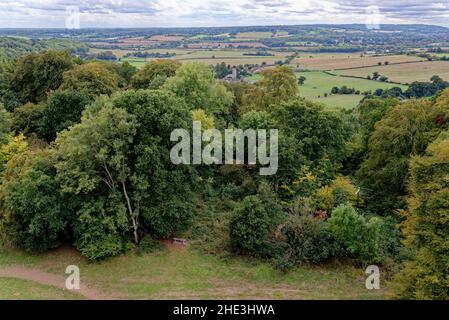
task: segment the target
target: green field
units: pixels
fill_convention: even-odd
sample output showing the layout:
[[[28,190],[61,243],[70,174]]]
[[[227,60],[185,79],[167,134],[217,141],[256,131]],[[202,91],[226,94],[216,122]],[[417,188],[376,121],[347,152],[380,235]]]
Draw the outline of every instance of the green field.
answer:
[[[71,293],[71,292],[50,286],[38,284],[31,281],[15,279],[13,278],[0,278],[0,300],[43,300],[47,299],[56,300],[75,300],[83,298],[76,294]]]
[[[234,49],[220,50],[208,50],[176,49],[156,49],[154,50],[145,50],[145,52],[154,53],[176,53],[175,57],[169,58],[182,62],[199,62],[207,64],[215,64],[223,62],[233,65],[256,64],[262,64],[262,61],[272,65],[276,61],[282,60],[291,53],[287,52],[282,52],[270,51],[274,56],[253,56],[243,55],[246,53],[256,53],[257,49],[238,50]],[[128,61],[137,68],[141,68],[147,62],[157,58],[121,58],[121,61]]]
[[[301,96],[314,101],[320,102],[331,108],[338,108],[351,109],[357,106],[357,105],[364,96],[362,95],[330,95],[331,89],[335,86],[340,87],[345,85],[349,88],[354,88],[362,92],[371,90],[373,91],[379,88],[386,89],[397,86],[402,88],[402,90],[406,90],[407,86],[403,85],[399,85],[370,80],[339,76],[335,76],[325,72],[316,71],[315,71],[297,73],[298,77],[301,76],[307,77],[304,85],[300,86],[300,94]],[[259,74],[246,78],[250,81],[256,81],[260,78]],[[323,97],[326,92],[329,97]]]
[[[147,62],[145,58],[121,58],[120,61],[123,62],[128,62],[132,65],[137,68],[142,68]]]
[[[131,253],[124,256],[113,258],[97,263],[90,263],[72,248],[66,247],[43,254],[32,256],[10,249],[0,250],[0,269],[5,266],[21,265],[40,270],[50,274],[65,275],[64,271],[67,265],[71,264],[79,266],[82,281],[80,286],[85,285],[112,298],[135,299],[303,299],[383,299],[386,289],[370,291],[365,288],[365,277],[364,270],[347,265],[333,264],[322,266],[299,266],[286,274],[276,270],[269,264],[240,257],[231,257],[221,258],[204,254],[192,249],[170,244],[162,251],[157,253],[138,255]],[[18,291],[23,298],[39,298],[38,292],[43,292],[45,298],[56,299],[74,297],[65,295],[65,291],[28,282],[0,278],[0,289],[5,284],[12,286],[0,290],[0,299],[15,299]]]

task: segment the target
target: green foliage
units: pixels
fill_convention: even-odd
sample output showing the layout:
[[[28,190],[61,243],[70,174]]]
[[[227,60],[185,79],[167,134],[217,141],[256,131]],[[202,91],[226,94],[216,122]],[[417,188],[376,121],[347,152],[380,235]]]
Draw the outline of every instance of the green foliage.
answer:
[[[384,261],[386,257],[385,249],[382,246],[383,241],[381,237],[382,220],[377,217],[373,217],[367,220],[362,215],[358,214],[352,206],[348,205],[342,205],[335,209],[327,222],[328,227],[331,232],[340,243],[344,251],[344,253],[359,259],[363,263],[380,263]]]
[[[177,69],[182,65],[178,62],[173,60],[156,60],[148,63],[132,77],[131,83],[133,88],[138,89],[157,89],[162,86],[165,81],[169,78],[174,76]]]
[[[253,130],[262,129],[272,129],[276,127],[275,123],[270,114],[264,111],[251,111],[244,114],[241,119],[239,124],[239,128],[243,130],[250,129],[255,129]]]
[[[190,109],[202,109],[208,113],[214,115],[217,119],[228,118],[230,114],[230,107],[233,101],[232,93],[228,92],[224,86],[215,82],[214,76],[212,70],[206,65],[198,63],[186,63],[177,69],[176,74],[165,82],[163,88],[174,93],[185,100]]]
[[[227,89],[227,90],[233,94],[234,98],[232,103],[229,109],[229,123],[233,124],[237,124],[240,115],[245,112],[242,109],[244,104],[245,96],[246,92],[251,89],[254,85],[243,82],[239,82],[234,81],[230,82],[224,82],[223,84]]]
[[[75,212],[74,224],[75,244],[87,258],[94,260],[113,255],[122,251],[126,243],[123,238],[124,234],[134,226],[136,217],[134,211],[128,211],[125,200],[126,192],[126,186],[132,175],[130,168],[131,164],[128,155],[130,147],[136,132],[136,123],[135,118],[122,109],[106,106],[95,112],[85,113],[80,123],[63,132],[56,140],[56,154],[58,161],[55,165],[58,173],[58,178],[61,183],[63,192],[72,199],[71,207]]]
[[[411,172],[409,188],[408,209],[402,213],[405,219],[402,228],[405,238],[404,244],[409,253],[401,272],[396,278],[396,297],[404,299],[440,299],[445,300],[449,299],[449,293],[448,289],[449,281],[448,275],[449,255],[449,189],[448,185],[449,177],[449,134],[446,130],[434,142],[429,145],[424,155],[413,157],[410,164]]]
[[[339,253],[339,249],[338,244],[334,238],[333,234],[328,230],[324,221],[310,215],[304,215],[300,216],[293,216],[282,226],[281,231],[289,248],[285,255],[282,257],[288,257],[294,262],[305,262],[318,263],[330,258]]]
[[[270,178],[285,190],[285,196],[289,197],[298,194],[309,197],[319,186],[328,184],[335,178],[337,169],[341,166],[341,162],[345,154],[345,146],[348,139],[348,134],[345,130],[341,119],[338,115],[324,110],[321,106],[301,99],[296,99],[283,103],[273,110],[272,114],[279,132],[279,169],[277,174]]]
[[[64,73],[64,80],[60,88],[63,90],[85,91],[92,97],[94,97],[103,94],[110,95],[118,89],[120,79],[118,74],[111,70],[108,64],[103,62],[96,61],[78,65],[77,65],[71,70]]]
[[[355,206],[362,204],[362,199],[358,194],[358,190],[354,184],[346,177],[338,176],[330,185],[321,187],[312,197],[313,207],[317,210],[321,209],[329,213],[331,212],[333,208],[337,207],[340,205],[349,203]]]
[[[87,104],[91,103],[91,100],[87,93],[83,91],[65,90],[58,90],[50,96],[44,109],[43,110],[42,119],[40,124],[39,133],[49,141],[55,140],[57,133],[79,122],[81,117],[82,112]]]
[[[18,60],[10,81],[10,87],[13,92],[17,93],[18,97],[24,102],[37,102],[43,100],[49,92],[58,88],[61,84],[63,80],[63,73],[71,68],[73,64],[69,53],[65,52],[51,51],[46,51],[40,54],[32,53]]]
[[[88,45],[82,42],[69,39],[59,38],[47,38],[39,39],[34,37],[32,38],[5,36],[7,37],[0,37],[0,56],[10,59],[16,59],[27,54],[34,52],[41,52],[46,50],[67,51],[73,53],[80,53],[87,52],[89,49]]]
[[[9,161],[10,161],[15,157],[21,155],[27,151],[28,151],[28,145],[23,134],[19,134],[18,136],[12,137],[8,137],[8,141],[3,145],[1,145],[0,150],[0,173],[2,173]]]
[[[124,79],[127,84],[131,83],[131,80],[137,72],[137,68],[130,64],[130,63],[126,61],[122,63],[121,64],[118,70],[118,72],[119,76]]]
[[[242,251],[253,252],[263,244],[268,233],[269,221],[269,217],[259,197],[255,196],[246,196],[242,202],[238,204],[230,221],[230,236],[233,247]]]
[[[147,235],[141,239],[137,248],[137,253],[140,254],[147,253],[151,253],[159,251],[163,249],[163,245],[159,241],[154,239],[151,236]]]
[[[4,222],[8,225],[9,233],[15,244],[31,252],[41,252],[58,246],[64,235],[67,221],[66,217],[67,211],[64,200],[60,192],[59,184],[55,176],[55,171],[53,167],[51,158],[47,153],[44,152],[36,154],[29,154],[28,156],[32,157],[31,162],[28,166],[22,168],[21,172],[14,177],[9,179],[3,186],[4,196],[4,200],[9,209],[9,213]]]
[[[201,128],[202,130],[215,129],[215,121],[213,117],[206,114],[204,110],[200,109],[195,109],[197,110],[192,110],[192,120],[201,122]]]
[[[375,124],[381,120],[389,110],[399,104],[399,100],[392,98],[386,99],[366,99],[358,106],[357,110],[363,138],[363,146],[361,151],[361,155],[364,156],[368,149],[368,142],[371,135],[375,129]]]
[[[11,117],[10,113],[5,110],[3,104],[0,103],[0,146],[7,141],[9,132],[10,132],[11,126]]]
[[[76,209],[75,217],[73,223],[73,229],[75,240],[75,246],[79,249],[82,254],[90,260],[94,261],[118,255],[131,248],[131,238],[126,236],[126,232],[132,229],[129,220],[127,210],[123,202],[122,195],[115,191],[106,196],[100,195],[92,196],[84,195],[78,201],[80,202]],[[75,201],[71,195],[72,201]]]
[[[403,208],[404,204],[403,198],[406,194],[406,185],[409,168],[410,156],[423,154],[428,144],[437,137],[440,132],[449,125],[446,120],[449,116],[449,91],[447,91],[435,102],[423,100],[405,102],[393,108],[376,124],[375,129],[369,140],[368,157],[362,164],[357,174],[364,187],[370,191],[366,194],[368,209],[382,215],[387,214],[394,209]]]
[[[190,166],[174,166],[170,160],[170,151],[173,145],[169,138],[172,130],[179,128],[191,129],[191,114],[182,99],[177,98],[166,92],[146,90],[124,92],[116,95],[113,100],[114,107],[126,109],[137,118],[138,126],[131,155],[133,160],[133,167],[134,176],[130,186],[134,193],[135,201],[138,201],[140,207],[141,223],[156,236],[164,238],[172,235],[187,228],[192,215],[190,205],[191,201],[190,190],[195,178],[194,168]]]
[[[38,132],[42,119],[45,106],[44,104],[28,103],[15,109],[12,115],[12,127],[16,134],[21,133],[25,134],[27,137],[34,133]]]
[[[244,99],[244,105],[246,105],[245,111],[254,110],[258,110],[269,111],[269,107],[273,104],[278,104],[299,96],[299,88],[296,76],[293,70],[287,66],[277,66],[277,67],[264,70],[261,74],[262,78],[257,82],[255,86],[249,89],[246,93]]]

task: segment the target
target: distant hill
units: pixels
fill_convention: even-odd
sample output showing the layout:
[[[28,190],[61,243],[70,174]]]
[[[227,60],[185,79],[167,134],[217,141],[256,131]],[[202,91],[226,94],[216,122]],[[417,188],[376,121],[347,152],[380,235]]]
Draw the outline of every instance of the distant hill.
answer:
[[[89,48],[87,45],[81,42],[68,39],[32,39],[20,37],[0,37],[0,57],[4,59],[13,59],[32,52],[38,52],[49,49],[65,51],[68,51],[74,54],[79,53],[87,52]]]

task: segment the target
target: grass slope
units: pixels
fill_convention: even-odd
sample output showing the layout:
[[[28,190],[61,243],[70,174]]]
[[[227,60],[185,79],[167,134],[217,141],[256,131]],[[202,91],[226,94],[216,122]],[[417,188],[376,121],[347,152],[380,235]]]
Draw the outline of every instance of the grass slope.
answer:
[[[0,300],[44,300],[48,299],[53,300],[75,300],[83,298],[76,294],[71,293],[68,291],[60,289],[50,286],[38,284],[31,281],[22,280],[11,278],[0,278]]]
[[[72,264],[80,267],[81,283],[114,297],[132,299],[309,299],[383,299],[385,289],[370,291],[365,288],[365,275],[363,270],[348,266],[333,264],[322,266],[301,266],[285,274],[273,269],[268,263],[262,263],[250,259],[237,257],[220,258],[216,256],[206,255],[192,249],[169,245],[166,249],[157,253],[138,255],[132,253],[97,263],[89,263],[72,248],[65,247],[40,255],[29,255],[10,249],[0,250],[0,266],[21,264],[55,274],[63,275],[67,265]],[[4,289],[0,296],[4,298],[32,295],[46,289],[33,283],[0,278],[5,283],[10,281],[12,290]],[[59,290],[47,290],[44,296],[51,299],[66,298]]]

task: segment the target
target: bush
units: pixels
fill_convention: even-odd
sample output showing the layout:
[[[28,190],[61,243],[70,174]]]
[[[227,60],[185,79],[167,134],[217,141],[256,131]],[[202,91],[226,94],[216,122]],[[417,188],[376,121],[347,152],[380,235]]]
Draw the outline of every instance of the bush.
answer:
[[[282,228],[282,233],[286,240],[285,241],[289,246],[291,254],[291,259],[296,262],[306,262],[317,263],[325,260],[335,255],[339,250],[338,245],[333,236],[329,231],[323,221],[310,215],[305,215],[303,216],[296,216],[289,220]]]
[[[234,248],[244,251],[253,252],[264,243],[264,241],[268,234],[270,221],[262,202],[258,196],[247,196],[242,202],[238,204],[230,221],[230,232],[231,242]]]
[[[357,189],[347,177],[338,176],[329,186],[325,186],[319,189],[315,194],[312,199],[313,201],[313,205],[316,210],[320,209],[329,212],[334,208],[340,205],[348,203],[355,205],[361,202],[357,194]]]
[[[145,235],[140,241],[138,246],[137,249],[137,253],[140,254],[147,253],[151,253],[159,251],[163,248],[163,246],[159,241],[154,239],[149,235]]]
[[[85,202],[79,209],[76,214],[73,225],[75,240],[75,245],[85,257],[92,261],[96,261],[121,254],[131,248],[131,240],[124,236],[130,228],[126,213],[126,209],[120,201],[120,195],[114,194],[107,198],[98,196],[96,201]],[[72,200],[74,203],[76,198],[72,196]]]
[[[383,262],[386,257],[385,249],[382,244],[382,230],[383,220],[377,217],[373,217],[367,220],[361,215],[357,213],[355,209],[350,205],[341,205],[332,212],[332,216],[327,222],[328,228],[339,242],[340,242],[345,253],[360,260],[363,263],[378,263]]]
[[[60,191],[60,186],[55,177],[55,172],[47,158],[47,153],[42,156],[34,154],[35,157],[30,166],[25,168],[16,176],[12,176],[3,184],[4,200],[7,208],[8,214],[1,217],[2,221],[12,242],[29,252],[42,252],[58,246],[62,238],[65,234],[65,230],[67,223],[67,209],[63,198]],[[7,175],[12,175],[9,171]]]

